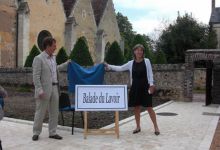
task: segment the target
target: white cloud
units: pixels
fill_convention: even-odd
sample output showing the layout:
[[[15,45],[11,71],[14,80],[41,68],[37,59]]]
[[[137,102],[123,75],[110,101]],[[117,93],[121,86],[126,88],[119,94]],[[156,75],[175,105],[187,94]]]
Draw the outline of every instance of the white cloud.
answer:
[[[128,18],[131,22],[135,31],[139,33],[143,33],[148,34],[148,33],[153,31],[153,29],[157,28],[161,22],[162,19],[167,20],[174,20],[177,16],[177,12],[179,11],[181,16],[187,12],[188,13],[192,13],[193,17],[197,19],[200,23],[201,22],[208,24],[210,16],[211,10],[211,0],[113,0],[114,2],[115,8],[120,8],[120,10],[123,10],[122,14],[128,17]],[[134,12],[135,15],[139,11],[144,12],[143,15],[132,17],[134,16],[127,16],[133,13],[130,12]],[[220,0],[216,0],[216,6],[220,6],[219,5]]]

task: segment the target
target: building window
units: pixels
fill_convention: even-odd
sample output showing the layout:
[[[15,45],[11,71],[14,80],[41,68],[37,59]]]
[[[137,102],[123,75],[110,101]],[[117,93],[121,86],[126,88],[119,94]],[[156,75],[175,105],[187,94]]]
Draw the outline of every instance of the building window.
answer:
[[[37,40],[38,46],[42,52],[44,50],[43,47],[43,42],[44,38],[49,36],[52,37],[51,33],[49,31],[45,30],[41,31],[38,35],[38,39]]]

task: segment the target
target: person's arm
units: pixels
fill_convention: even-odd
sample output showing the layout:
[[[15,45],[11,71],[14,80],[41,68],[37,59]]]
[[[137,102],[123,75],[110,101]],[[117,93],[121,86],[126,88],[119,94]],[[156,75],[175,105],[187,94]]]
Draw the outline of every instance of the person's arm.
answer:
[[[68,64],[72,61],[70,59],[65,62],[57,66],[58,71],[61,70],[65,69],[66,71]]]
[[[41,79],[41,73],[42,69],[41,64],[42,62],[40,58],[39,57],[35,57],[33,63],[33,82],[36,90],[39,95],[40,98],[42,94],[43,95],[44,93],[40,79]]]
[[[153,73],[151,64],[149,59],[147,59],[147,66],[148,80],[150,86],[148,92],[150,93],[148,94],[153,94],[155,90],[155,87],[153,81],[154,83],[153,77]]]
[[[107,68],[110,70],[117,71],[124,71],[129,70],[129,63],[131,62],[127,62],[127,63],[120,66],[112,65],[107,64]]]

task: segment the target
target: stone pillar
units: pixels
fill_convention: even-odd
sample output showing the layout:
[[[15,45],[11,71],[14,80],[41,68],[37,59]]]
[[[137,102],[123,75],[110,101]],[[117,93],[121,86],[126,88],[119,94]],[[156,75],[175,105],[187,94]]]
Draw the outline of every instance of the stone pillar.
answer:
[[[192,101],[193,97],[193,78],[194,74],[193,67],[194,69],[193,62],[193,61],[191,57],[190,53],[186,53],[185,58],[186,68],[185,72],[184,87],[184,91],[185,101]]]
[[[76,36],[75,29],[74,29],[76,25],[77,25],[74,17],[68,17],[66,22],[65,25],[65,47],[67,51],[68,56],[71,52],[73,48],[76,41]]]
[[[18,12],[18,21],[17,19],[18,26],[17,30],[18,34],[17,40],[18,44],[18,51],[17,56],[18,54],[18,59],[17,61],[18,67],[23,67],[27,56],[28,56],[30,50],[29,47],[29,15],[30,11],[29,10],[28,3],[26,2],[21,2],[18,8],[17,14]]]
[[[96,58],[95,63],[99,63],[104,61],[105,53],[105,47],[106,43],[105,42],[105,38],[103,38],[107,35],[104,33],[104,30],[99,30],[97,31],[96,46],[96,51],[95,49],[96,54]]]

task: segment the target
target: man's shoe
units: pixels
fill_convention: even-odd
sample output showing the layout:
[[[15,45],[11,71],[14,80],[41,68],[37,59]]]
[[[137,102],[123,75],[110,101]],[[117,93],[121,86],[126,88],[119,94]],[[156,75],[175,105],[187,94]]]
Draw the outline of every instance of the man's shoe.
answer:
[[[37,141],[39,137],[38,135],[33,135],[32,139],[33,141]]]
[[[0,150],[2,150],[1,139],[0,141]]]
[[[57,140],[61,140],[63,138],[57,134],[54,135],[48,137],[50,138],[57,139]]]

